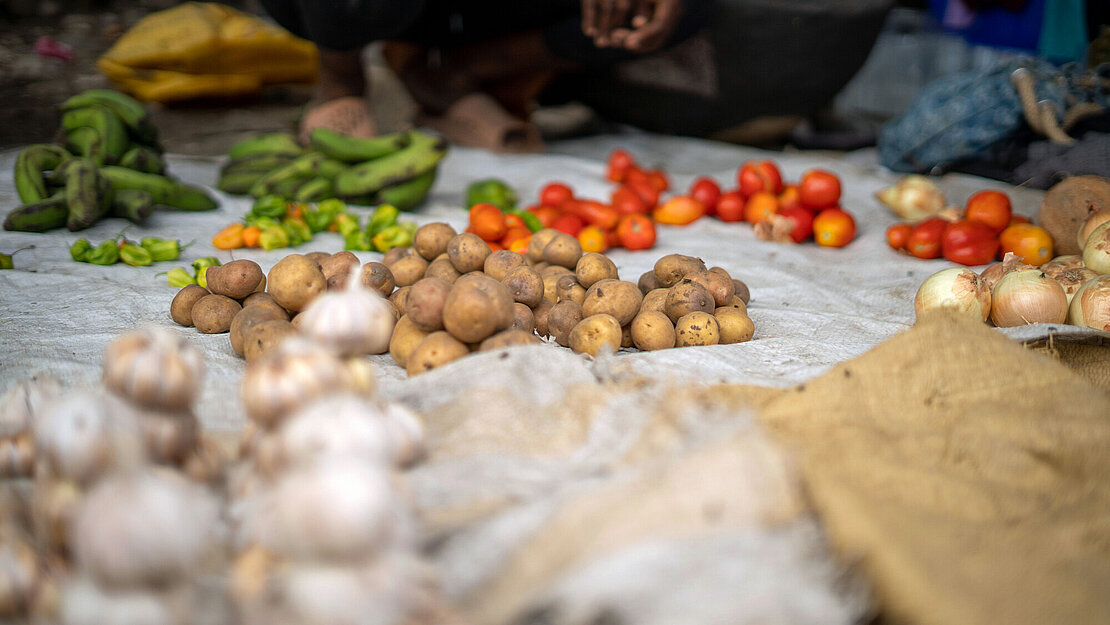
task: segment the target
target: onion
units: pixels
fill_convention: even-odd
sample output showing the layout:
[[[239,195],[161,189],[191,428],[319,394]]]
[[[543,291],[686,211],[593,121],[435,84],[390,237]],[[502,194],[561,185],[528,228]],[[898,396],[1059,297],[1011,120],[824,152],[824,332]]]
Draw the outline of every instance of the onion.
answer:
[[[1092,212],[1080,228],[1077,235],[1077,241],[1080,249],[1083,249],[1089,236],[1101,225],[1110,221],[1110,210],[1102,211]]]
[[[1040,266],[1041,270],[1052,275],[1049,270],[1064,270],[1086,268],[1081,255],[1063,255],[1055,258]]]
[[[1038,269],[1026,269],[1009,273],[1002,277],[992,292],[990,317],[997,327],[1011,327],[1035,323],[1063,323],[1067,317],[1068,305],[1063,287]]]
[[[1086,267],[1100,274],[1110,273],[1110,221],[1097,227],[1089,236],[1084,247],[1082,256]]]
[[[981,322],[986,322],[991,308],[991,292],[986,286],[982,278],[973,271],[966,268],[950,268],[938,272],[926,279],[919,288],[914,300],[915,313],[918,318],[926,311],[940,309],[950,309]]]
[[[1041,268],[1044,273],[1058,282],[1064,289],[1068,302],[1070,303],[1074,295],[1083,284],[1099,275],[1091,270],[1084,267],[1076,268],[1063,269],[1059,266],[1047,269]]]
[[[1004,257],[1002,262],[993,264],[985,269],[980,275],[989,290],[992,290],[1002,276],[1015,270],[1031,268],[1032,266],[1022,263],[1022,257],[1017,256],[1011,252],[1007,252]]]
[[[929,178],[919,175],[909,175],[898,181],[894,186],[888,187],[876,192],[875,197],[902,219],[913,221],[922,220],[939,212],[946,207],[946,200],[942,192]]]
[[[1110,275],[1103,275],[1090,280],[1081,287],[1073,297],[1068,311],[1067,322],[1074,325],[1110,332]]]

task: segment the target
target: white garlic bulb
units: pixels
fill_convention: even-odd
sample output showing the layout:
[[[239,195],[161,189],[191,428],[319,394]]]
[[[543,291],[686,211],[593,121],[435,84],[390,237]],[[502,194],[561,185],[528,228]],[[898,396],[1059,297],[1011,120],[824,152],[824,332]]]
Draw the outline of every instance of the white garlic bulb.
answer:
[[[258,424],[266,428],[276,427],[284,418],[315,398],[328,394],[348,390],[352,387],[351,375],[345,363],[325,349],[305,339],[292,337],[282,342],[279,347],[259,360],[249,365],[243,377],[241,393],[247,415]]]
[[[42,575],[35,550],[31,546],[12,531],[0,531],[0,619],[7,619],[25,615],[33,601],[33,595]]]
[[[107,395],[88,391],[73,391],[46,405],[34,425],[34,431],[37,462],[49,475],[71,479],[80,484],[87,484],[113,467],[135,467],[145,459],[136,417],[131,408],[124,403]]]
[[[188,593],[183,589],[159,592],[153,589],[105,589],[86,578],[78,578],[66,585],[62,599],[61,620],[62,625],[185,625],[193,620],[189,617],[195,606],[190,603]]]
[[[142,406],[174,410],[188,408],[198,395],[204,371],[203,357],[200,351],[174,332],[159,328],[148,328],[121,335],[106,347],[103,366],[103,380],[108,389]]]
[[[315,299],[302,314],[300,330],[340,356],[354,356],[385,353],[388,349],[395,322],[392,304],[375,291],[366,288],[360,280],[350,280],[344,289],[326,292]]]
[[[391,402],[386,404],[384,411],[384,420],[390,439],[394,463],[398,466],[403,468],[411,466],[424,457],[426,449],[425,444],[424,428],[419,416],[414,411],[399,403]]]
[[[29,477],[33,472],[35,457],[33,437],[30,432],[24,432],[13,436],[0,437],[0,479],[10,478]]]
[[[365,462],[386,465],[393,462],[394,452],[390,433],[387,429],[383,412],[377,403],[356,395],[342,395],[318,399],[293,415],[278,431],[278,464],[282,466],[294,466],[304,464],[323,458],[349,457]]]
[[[147,454],[152,462],[168,464],[180,464],[195,449],[199,435],[200,426],[195,416],[188,412],[160,412],[148,411],[141,415],[138,420]]]
[[[48,401],[61,395],[62,389],[57,380],[47,375],[41,375],[19,381],[0,398],[0,437],[15,436],[29,430],[39,412]]]

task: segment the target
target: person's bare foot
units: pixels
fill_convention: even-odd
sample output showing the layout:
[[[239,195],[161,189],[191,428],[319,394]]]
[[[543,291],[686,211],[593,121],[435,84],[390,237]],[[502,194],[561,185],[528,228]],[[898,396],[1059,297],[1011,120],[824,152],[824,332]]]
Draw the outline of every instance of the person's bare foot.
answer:
[[[321,127],[345,134],[361,137],[372,137],[378,132],[365,95],[367,86],[365,72],[361,58],[361,50],[337,51],[321,49],[318,79],[313,100],[308,106],[300,124],[300,139],[306,143],[311,130]]]
[[[317,128],[324,128],[347,135],[363,138],[374,137],[377,133],[377,128],[369,110],[367,102],[363,97],[346,96],[316,104],[310,104],[300,123],[300,140],[307,145],[311,131]]]

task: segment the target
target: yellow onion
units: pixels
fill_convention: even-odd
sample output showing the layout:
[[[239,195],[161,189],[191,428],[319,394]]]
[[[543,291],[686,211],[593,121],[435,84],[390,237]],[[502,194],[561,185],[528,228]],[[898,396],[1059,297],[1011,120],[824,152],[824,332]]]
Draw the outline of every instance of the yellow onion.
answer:
[[[1110,221],[1097,227],[1089,236],[1083,249],[1082,257],[1086,267],[1100,274],[1110,274]]]
[[[1001,262],[990,265],[980,274],[988,289],[992,290],[1002,276],[1015,270],[1031,268],[1032,266],[1021,262],[1023,258],[1017,256],[1011,252],[1007,252]]]
[[[1110,275],[1101,275],[1087,282],[1078,290],[1072,299],[1068,312],[1067,323],[1075,325],[1110,332]]]
[[[345,363],[326,349],[309,340],[293,337],[282,342],[278,348],[248,366],[242,381],[241,393],[247,416],[265,428],[274,428],[287,416],[312,400],[327,394],[350,390],[354,383],[349,369]]]
[[[1063,287],[1069,305],[1075,294],[1081,287],[1085,283],[1099,275],[1086,267],[1063,269],[1059,268],[1059,266],[1046,269],[1042,266],[1041,270],[1047,275],[1057,281]]]
[[[1012,327],[1036,323],[1063,323],[1067,316],[1068,307],[1067,298],[1061,285],[1038,269],[1027,269],[1009,273],[1002,277],[992,292],[991,301],[991,320],[997,327]]]
[[[991,306],[991,292],[981,277],[972,270],[965,268],[949,268],[938,272],[926,279],[919,288],[914,300],[915,313],[917,317],[930,310],[949,309],[981,322],[987,321]]]
[[[103,382],[108,389],[144,407],[178,410],[188,408],[198,394],[204,370],[203,357],[198,349],[183,338],[168,330],[156,328],[150,328],[127,333],[113,340],[105,350],[103,369]]]
[[[1077,240],[1079,249],[1083,249],[1090,235],[1101,225],[1110,221],[1110,210],[1103,210],[1105,211],[1092,212],[1080,228],[1077,234]]]
[[[1050,271],[1064,270],[1085,268],[1085,265],[1080,255],[1063,255],[1055,258],[1040,266],[1040,269],[1051,275]]]
[[[893,185],[876,192],[875,197],[893,212],[904,220],[915,221],[922,220],[938,213],[946,207],[946,199],[938,187],[927,177],[915,174],[906,176]]]
[[[349,280],[344,289],[326,292],[313,300],[309,306],[300,314],[300,330],[340,356],[359,356],[387,352],[395,321],[393,305],[378,293],[364,286],[361,280]]]

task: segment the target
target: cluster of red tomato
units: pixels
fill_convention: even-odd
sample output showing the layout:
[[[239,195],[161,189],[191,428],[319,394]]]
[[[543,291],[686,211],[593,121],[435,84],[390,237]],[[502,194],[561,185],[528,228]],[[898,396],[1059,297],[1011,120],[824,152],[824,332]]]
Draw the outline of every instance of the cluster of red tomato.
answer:
[[[1010,252],[1022,258],[1026,264],[1038,266],[1053,258],[1053,239],[1047,231],[1030,223],[1028,219],[1013,214],[1010,199],[1005,193],[993,190],[983,190],[974,194],[968,199],[962,216],[931,217],[915,224],[901,223],[891,226],[886,233],[888,243],[892,248],[922,259],[944,258],[953,262],[970,266],[985,265]]]

